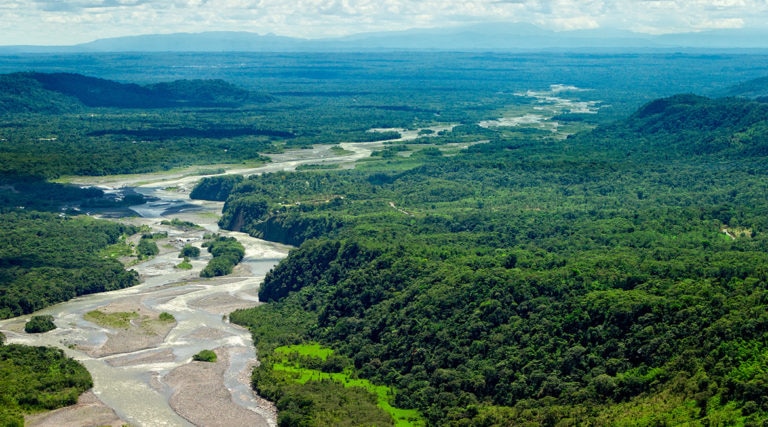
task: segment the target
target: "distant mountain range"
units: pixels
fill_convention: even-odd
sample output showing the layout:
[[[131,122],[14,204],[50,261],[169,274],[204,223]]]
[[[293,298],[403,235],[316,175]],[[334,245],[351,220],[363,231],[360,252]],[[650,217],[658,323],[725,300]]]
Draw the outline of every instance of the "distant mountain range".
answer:
[[[492,23],[480,25],[432,29],[417,29],[395,32],[365,33],[337,38],[315,39],[305,39],[245,32],[215,32],[144,35],[103,39],[73,46],[0,46],[0,53],[125,52],[129,51],[146,52],[176,51],[205,52],[237,51],[244,52],[291,52],[399,50],[445,50],[450,51],[596,49],[604,50],[687,49],[768,49],[768,29],[729,29],[690,33],[651,35],[620,30],[602,29],[555,32],[527,24]]]

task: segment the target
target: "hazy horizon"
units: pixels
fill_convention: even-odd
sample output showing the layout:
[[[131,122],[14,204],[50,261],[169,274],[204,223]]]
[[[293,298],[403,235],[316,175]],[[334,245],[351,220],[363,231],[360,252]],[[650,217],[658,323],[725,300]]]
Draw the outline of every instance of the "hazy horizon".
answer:
[[[141,35],[232,31],[310,39],[330,38],[366,33],[454,27],[465,25],[490,23],[531,24],[546,30],[557,31],[600,29],[622,30],[651,35],[698,32],[719,29],[764,29],[768,18],[768,2],[755,0],[717,0],[713,1],[655,0],[582,1],[568,0],[425,0],[298,0],[287,2],[280,0],[90,0],[0,0],[0,20],[4,28],[0,45],[69,46],[107,38]]]

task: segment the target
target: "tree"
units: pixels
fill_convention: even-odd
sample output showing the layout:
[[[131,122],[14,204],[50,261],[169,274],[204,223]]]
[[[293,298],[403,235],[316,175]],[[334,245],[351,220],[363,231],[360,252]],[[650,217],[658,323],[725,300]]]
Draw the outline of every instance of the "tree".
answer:
[[[156,243],[150,239],[144,238],[142,237],[139,243],[136,248],[139,258],[144,258],[153,256],[159,254],[159,249]]]
[[[211,350],[205,349],[199,352],[193,356],[193,360],[198,361],[215,363],[217,360],[217,356],[215,352]]]
[[[54,320],[53,316],[49,315],[39,315],[37,316],[33,316],[25,325],[25,332],[30,333],[43,333],[57,328],[53,321]]]
[[[200,254],[200,249],[197,247],[187,244],[182,249],[178,257],[179,258],[187,258],[185,257],[195,258],[199,256]]]

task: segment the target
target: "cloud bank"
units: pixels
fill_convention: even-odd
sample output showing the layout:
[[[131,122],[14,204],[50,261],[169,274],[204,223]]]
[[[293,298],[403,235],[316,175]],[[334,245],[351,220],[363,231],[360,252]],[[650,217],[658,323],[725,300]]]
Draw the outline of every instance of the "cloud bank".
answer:
[[[309,38],[333,37],[363,32],[401,30],[489,22],[526,22],[553,30],[615,28],[654,34],[728,28],[763,27],[768,21],[768,0],[63,0],[0,0],[0,24],[4,29],[0,39],[0,44],[74,44],[101,38],[142,34],[213,31],[246,31]]]

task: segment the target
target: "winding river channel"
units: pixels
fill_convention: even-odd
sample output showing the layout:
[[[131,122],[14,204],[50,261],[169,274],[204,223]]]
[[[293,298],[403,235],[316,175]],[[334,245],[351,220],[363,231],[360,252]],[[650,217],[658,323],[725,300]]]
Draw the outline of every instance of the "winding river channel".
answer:
[[[47,308],[35,314],[51,314],[58,328],[45,334],[25,334],[22,326],[29,316],[0,321],[0,328],[11,343],[58,347],[85,365],[94,378],[93,395],[119,419],[114,425],[125,423],[136,426],[239,425],[276,426],[276,414],[270,404],[254,394],[249,386],[250,372],[257,360],[250,334],[247,330],[229,323],[226,315],[237,308],[251,307],[258,304],[257,290],[266,273],[288,254],[290,247],[253,238],[245,234],[220,231],[216,225],[223,203],[189,200],[189,190],[203,176],[179,173],[98,178],[78,182],[83,185],[97,185],[106,189],[130,187],[143,194],[155,198],[154,202],[132,208],[140,217],[118,219],[124,222],[149,226],[154,231],[168,231],[168,238],[158,242],[162,252],[154,258],[129,267],[141,274],[142,284],[127,289],[85,296]],[[185,244],[200,245],[206,232],[219,232],[236,237],[246,248],[246,257],[230,276],[212,279],[199,279],[199,272],[210,258],[205,250],[193,263],[193,270],[177,270],[179,249]],[[246,175],[281,170],[291,170],[303,163],[333,162],[349,165],[381,146],[375,143],[342,143],[347,155],[339,156],[327,147],[293,151],[271,156],[272,162],[258,168],[227,171]],[[165,328],[149,320],[127,331],[102,327],[85,319],[85,314],[94,310],[137,313],[140,319],[156,319],[161,312],[173,314],[177,322]],[[203,349],[215,349],[220,359],[215,365],[192,361],[192,356]],[[161,220],[174,218],[202,225],[204,230],[184,230],[161,224]],[[54,421],[29,423],[35,425],[56,425]]]

